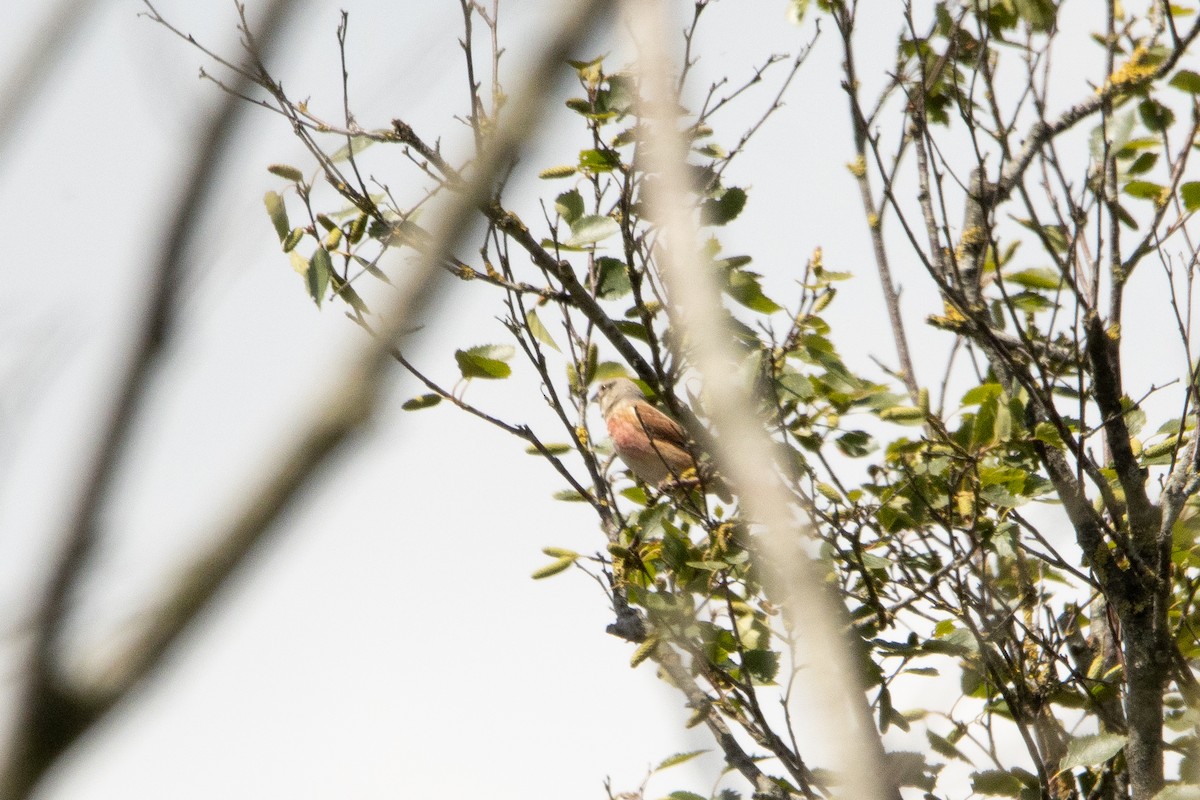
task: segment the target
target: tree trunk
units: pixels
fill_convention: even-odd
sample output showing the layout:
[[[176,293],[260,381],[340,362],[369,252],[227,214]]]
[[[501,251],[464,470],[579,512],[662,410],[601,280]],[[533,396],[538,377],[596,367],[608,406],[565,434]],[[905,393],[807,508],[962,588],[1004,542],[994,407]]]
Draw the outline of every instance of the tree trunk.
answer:
[[[1122,617],[1122,634],[1127,685],[1126,712],[1130,737],[1125,752],[1133,800],[1150,800],[1163,786],[1163,729],[1164,713],[1163,696],[1168,667],[1159,634],[1162,629],[1156,610],[1157,604],[1147,597],[1144,603],[1132,606]]]

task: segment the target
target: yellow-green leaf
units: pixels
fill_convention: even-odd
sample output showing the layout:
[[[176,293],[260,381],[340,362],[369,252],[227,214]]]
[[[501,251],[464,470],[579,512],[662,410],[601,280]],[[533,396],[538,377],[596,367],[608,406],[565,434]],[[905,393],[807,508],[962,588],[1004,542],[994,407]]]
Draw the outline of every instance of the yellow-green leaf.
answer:
[[[277,193],[269,190],[264,196],[264,203],[271,221],[276,231],[278,237],[281,243],[289,236],[291,229],[289,223],[283,198]]]
[[[528,329],[531,335],[539,341],[556,351],[561,352],[559,347],[551,335],[541,322],[533,308],[526,313],[526,321]]]
[[[348,143],[330,156],[331,161],[338,162],[350,158],[373,144],[375,140],[371,137],[363,135],[351,137]]]
[[[570,247],[581,247],[599,242],[619,232],[620,227],[617,221],[608,216],[598,215],[588,215],[580,218],[571,226],[571,236],[566,240],[565,244]]]
[[[1060,772],[1074,768],[1098,765],[1110,759],[1123,749],[1127,741],[1127,736],[1111,733],[1077,736],[1068,743],[1067,752],[1063,757],[1059,766]]]
[[[656,772],[684,763],[708,752],[706,749],[675,754],[663,760],[652,771]]]
[[[512,345],[482,345],[464,350],[457,350],[454,355],[463,378],[503,379],[511,376],[512,369],[506,362],[516,353]]]
[[[332,271],[332,264],[328,251],[318,246],[309,262],[306,278],[310,295],[318,307],[320,307],[328,288]]]
[[[441,395],[434,393],[427,393],[411,399],[407,401],[402,405],[402,409],[407,411],[418,410],[435,406],[439,404],[443,399]]]
[[[1181,70],[1170,80],[1169,85],[1188,93],[1193,94],[1200,94],[1200,74],[1189,70]]]
[[[1186,210],[1190,212],[1197,210],[1200,206],[1200,182],[1185,182],[1180,187],[1180,194]]]
[[[1051,423],[1043,421],[1038,423],[1035,428],[1034,435],[1035,439],[1059,450],[1065,450],[1065,445],[1056,427]]]

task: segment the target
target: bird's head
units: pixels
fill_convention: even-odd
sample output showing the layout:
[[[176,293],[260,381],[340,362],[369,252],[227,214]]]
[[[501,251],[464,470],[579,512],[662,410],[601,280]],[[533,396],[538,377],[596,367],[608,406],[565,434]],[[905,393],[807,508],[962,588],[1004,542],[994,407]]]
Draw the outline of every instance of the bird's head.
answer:
[[[594,399],[598,402],[602,414],[606,417],[624,401],[644,400],[645,396],[641,389],[629,378],[620,377],[606,380],[600,383]]]

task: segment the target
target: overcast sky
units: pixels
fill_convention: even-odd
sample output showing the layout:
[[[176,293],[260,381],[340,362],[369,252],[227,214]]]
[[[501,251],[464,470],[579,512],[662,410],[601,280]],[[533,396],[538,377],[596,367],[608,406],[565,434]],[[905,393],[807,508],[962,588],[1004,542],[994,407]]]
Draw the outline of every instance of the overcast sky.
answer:
[[[617,791],[636,788],[648,766],[675,752],[710,746],[702,730],[685,731],[682,698],[656,679],[651,665],[628,669],[631,646],[603,633],[611,616],[599,587],[578,572],[532,582],[546,544],[594,552],[604,541],[586,508],[555,502],[556,476],[513,439],[443,407],[411,415],[398,406],[418,390],[399,377],[371,430],[335,458],[157,679],[85,740],[44,785],[45,799],[186,798],[602,797],[605,775]],[[56,531],[123,350],[199,119],[219,100],[215,86],[196,79],[203,56],[141,16],[134,0],[99,2],[0,162],[0,220],[4,220],[7,283],[0,328],[9,346],[0,355],[0,605],[14,642]],[[263,193],[280,185],[264,168],[277,161],[312,167],[282,119],[261,110],[248,115],[190,261],[181,326],[109,513],[110,533],[78,620],[80,653],[101,647],[207,535],[315,401],[346,346],[362,334],[333,307],[318,312],[279,247],[261,204]],[[854,184],[844,166],[851,154],[834,37],[826,32],[787,100],[728,178],[752,189],[745,217],[722,234],[726,252],[749,253],[783,298],[814,247],[823,246],[827,266],[859,274],[829,315],[855,365],[868,372],[867,354],[892,361]],[[362,125],[379,128],[398,115],[453,148],[464,106],[458,4],[449,0],[307,0],[274,63],[291,93],[336,116],[340,103],[335,33],[339,8],[349,10],[352,100]],[[716,76],[744,77],[771,52],[795,53],[814,31],[787,24],[782,0],[729,1],[715,5],[701,35],[697,92]],[[454,288],[427,321],[418,358],[437,377],[453,380],[453,348],[501,340],[487,292]],[[235,53],[235,13],[227,0],[161,0],[163,14],[222,53]],[[501,33],[513,73],[529,57],[554,1],[502,3]],[[535,389],[515,381],[512,387],[471,387],[511,419],[546,421]],[[8,69],[38,21],[39,4],[10,4],[0,36],[0,70]],[[561,125],[526,156],[532,170],[572,160],[579,133]],[[717,770],[710,761],[665,774],[649,795],[682,787],[706,793]],[[770,83],[717,129],[727,148],[770,99]],[[864,16],[863,46],[888,48],[899,20]],[[916,327],[916,351],[937,360],[946,341]],[[935,301],[909,290],[905,304],[914,316],[938,311]],[[528,179],[515,193],[546,188]],[[916,266],[896,264],[902,282]],[[556,102],[557,122],[571,120]]]

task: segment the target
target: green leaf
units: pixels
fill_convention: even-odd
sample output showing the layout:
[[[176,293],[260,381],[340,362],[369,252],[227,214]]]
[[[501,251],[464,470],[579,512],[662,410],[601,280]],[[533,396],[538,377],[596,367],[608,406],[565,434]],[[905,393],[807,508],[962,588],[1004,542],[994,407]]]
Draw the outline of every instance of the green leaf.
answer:
[[[1068,743],[1067,750],[1059,766],[1060,772],[1078,767],[1086,767],[1100,764],[1110,759],[1123,749],[1128,740],[1126,736],[1111,733],[1077,736]]]
[[[1167,190],[1162,185],[1148,181],[1135,180],[1127,183],[1124,187],[1123,191],[1129,195],[1141,199],[1147,199],[1158,203],[1165,196],[1167,196]]]
[[[418,410],[432,407],[438,405],[443,399],[441,395],[434,393],[429,393],[418,396],[407,401],[402,405],[402,409],[408,411]]]
[[[555,209],[568,225],[574,224],[584,213],[584,202],[578,190],[574,189],[559,195],[555,201]]]
[[[281,164],[272,164],[267,168],[270,173],[295,183],[303,183],[303,173],[298,169],[289,165]]]
[[[736,218],[744,208],[747,197],[746,193],[742,188],[732,187],[725,190],[719,198],[706,200],[701,206],[701,220],[703,225],[724,225]]]
[[[867,455],[876,448],[869,434],[860,430],[852,430],[844,433],[835,440],[835,444],[841,452],[850,457],[861,457]]]
[[[722,146],[713,142],[709,142],[698,148],[694,148],[697,153],[711,158],[718,159],[727,158],[729,154]]]
[[[306,276],[306,280],[310,295],[314,300],[317,306],[320,307],[329,286],[332,265],[329,253],[322,247],[317,247],[310,261]]]
[[[582,150],[579,155],[579,168],[587,172],[598,173],[609,172],[620,166],[620,157],[614,150]]]
[[[579,252],[587,252],[587,248],[578,246],[573,246],[569,245],[564,242],[556,242],[552,239],[548,238],[543,238],[540,243],[543,249],[552,251]]]
[[[592,110],[592,104],[585,98],[570,98],[563,102],[570,109],[582,115],[587,116],[591,114]]]
[[[537,340],[557,351],[562,352],[547,329],[543,325],[533,309],[530,309],[526,314],[526,323],[529,331]]]
[[[1063,226],[1055,225],[1038,224],[1029,219],[1015,218],[1018,223],[1042,237],[1054,251],[1062,253],[1068,249],[1069,241]]]
[[[714,260],[713,265],[718,268],[724,270],[729,270],[740,267],[746,266],[752,262],[752,257],[744,255],[740,255]]]
[[[629,320],[619,320],[615,322],[617,329],[627,336],[645,342],[649,343],[649,335],[644,325],[640,323]]]
[[[758,649],[744,651],[742,658],[742,665],[745,671],[758,683],[769,684],[775,681],[780,665],[780,655],[772,650]]]
[[[596,67],[603,63],[605,56],[603,54],[588,60],[568,59],[567,63],[575,69],[580,72],[580,77],[586,78],[588,74],[593,73]]]
[[[1008,772],[997,770],[986,770],[972,775],[972,790],[979,794],[1017,797],[1025,786],[1018,777]]]
[[[1123,396],[1122,401],[1123,413],[1128,431],[1131,436],[1135,436],[1141,432],[1147,421],[1147,415],[1141,408],[1135,407],[1129,398]]]
[[[1180,187],[1180,194],[1185,208],[1188,212],[1192,212],[1200,208],[1200,182],[1185,182]]]
[[[309,260],[307,259],[294,249],[287,251],[292,268],[296,273],[307,280],[307,275],[309,268]]]
[[[622,260],[610,257],[602,257],[597,259],[598,277],[596,293],[599,298],[605,300],[616,300],[630,293],[632,289],[625,263]]]
[[[780,311],[782,307],[763,294],[756,274],[746,271],[734,270],[729,273],[726,292],[738,302],[750,309],[766,314],[770,314]]]
[[[644,129],[642,125],[638,124],[624,130],[614,136],[611,142],[611,146],[615,148],[622,147],[639,140],[644,136]]]
[[[1114,202],[1111,209],[1121,223],[1131,230],[1137,230],[1138,224],[1134,217],[1118,203]]]
[[[628,372],[625,366],[621,363],[610,361],[605,361],[598,364],[593,371],[591,383],[601,382],[612,378],[621,377],[628,377]]]
[[[1089,151],[1093,158],[1098,161],[1104,157],[1105,136],[1107,135],[1113,150],[1119,151],[1129,143],[1131,134],[1136,121],[1135,112],[1131,110],[1126,113],[1118,115],[1112,120],[1105,124],[1097,125],[1091,132],[1089,139]]]
[[[1181,70],[1172,77],[1169,83],[1170,86],[1191,94],[1200,94],[1200,74],[1189,70]]]
[[[506,362],[516,353],[512,345],[483,345],[464,350],[456,350],[455,357],[463,378],[503,379],[511,375],[512,369]]]
[[[376,142],[372,137],[362,135],[351,137],[349,143],[338,150],[330,156],[330,160],[334,162],[343,161],[360,152]]]
[[[282,244],[287,238],[291,231],[283,198],[277,193],[269,190],[264,196],[264,202],[270,219]]]
[[[904,674],[933,677],[939,676],[941,673],[939,669],[934,667],[910,667],[903,670]]]
[[[1009,293],[1007,300],[1015,308],[1022,311],[1033,313],[1056,308],[1056,304],[1044,296],[1033,291],[1024,291]]]
[[[929,653],[959,656],[967,656],[978,652],[978,644],[973,635],[968,630],[955,628],[944,634],[938,634],[938,638],[928,640],[924,642],[923,649]]]
[[[561,490],[553,494],[553,499],[565,502],[582,502],[586,501],[586,498],[578,492],[574,490]]]
[[[1132,175],[1138,175],[1143,174],[1151,170],[1157,162],[1158,158],[1158,154],[1154,152],[1144,152],[1137,156],[1133,163],[1127,168],[1126,172]]]
[[[699,561],[690,561],[686,562],[686,566],[703,571],[714,572],[726,569],[731,565],[723,561],[701,560]]]
[[[1065,444],[1061,437],[1057,428],[1050,422],[1043,421],[1038,423],[1035,428],[1034,435],[1034,439],[1042,442],[1058,450],[1065,450]]]
[[[778,384],[782,398],[787,400],[790,396],[801,401],[807,401],[813,399],[816,395],[816,389],[811,379],[795,370],[788,368],[780,378]]]
[[[989,503],[1000,508],[1014,508],[1024,504],[1025,499],[1012,493],[1003,485],[990,485],[981,490],[980,496]]]
[[[933,790],[936,778],[928,771],[925,755],[917,752],[893,751],[885,753],[881,766],[885,772],[898,786],[917,787],[929,792]],[[908,723],[897,713],[892,715],[893,722],[903,730],[908,730]]]
[[[652,771],[657,772],[684,763],[708,752],[710,751],[704,749],[681,753],[670,756],[659,763]]]
[[[1028,22],[1033,31],[1041,33],[1049,32],[1054,27],[1057,8],[1056,0],[1013,0],[1012,5],[1020,18]]]
[[[703,796],[690,791],[682,790],[677,790],[666,796],[671,800],[709,800]]]
[[[959,751],[955,745],[946,738],[939,735],[930,730],[926,730],[926,736],[933,750],[944,757],[950,759],[967,760]]]
[[[1029,268],[1020,271],[1004,274],[1004,280],[1032,289],[1057,290],[1061,284],[1061,276],[1056,270],[1049,268]]]
[[[579,218],[571,227],[571,235],[564,244],[570,247],[580,247],[596,243],[613,235],[620,231],[620,225],[611,217],[600,215],[589,215]]]
[[[1147,129],[1156,132],[1163,132],[1175,123],[1175,114],[1171,109],[1155,100],[1151,99],[1145,99],[1138,106],[1138,113]]]
[[[342,280],[335,272],[330,275],[333,288],[333,296],[340,299],[351,307],[359,314],[366,315],[370,313],[369,309],[353,286]]]
[[[619,493],[627,499],[636,504],[644,507],[648,504],[649,500],[644,489],[638,486],[634,486],[623,490]]]
[[[788,21],[795,25],[801,25],[811,0],[790,0],[786,14]]]

